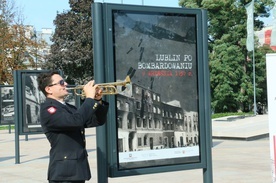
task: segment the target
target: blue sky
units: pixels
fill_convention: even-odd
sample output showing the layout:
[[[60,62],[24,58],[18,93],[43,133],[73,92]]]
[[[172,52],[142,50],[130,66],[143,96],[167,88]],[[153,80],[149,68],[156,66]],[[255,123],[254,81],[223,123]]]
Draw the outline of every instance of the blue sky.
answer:
[[[64,10],[68,10],[69,8],[68,0],[15,0],[16,4],[21,10],[22,8],[22,13],[25,18],[24,22],[26,26],[27,25],[32,25],[37,29],[35,30],[39,31],[43,28],[50,28],[54,29],[53,20],[55,19],[57,12],[63,12]],[[153,6],[178,7],[178,0],[94,0],[94,2],[117,3],[130,4],[143,5],[141,4]],[[265,20],[265,25],[270,24],[272,18],[271,18],[266,21]]]
[[[55,19],[57,12],[63,12],[63,10],[68,10],[69,8],[68,0],[44,0],[40,1],[36,0],[17,0],[16,3],[17,6],[22,9],[22,13],[24,17],[24,24],[27,25],[33,25],[38,31],[42,28],[54,28],[53,21]]]
[[[53,20],[55,19],[57,12],[62,12],[69,9],[69,5],[68,0],[17,0],[16,5],[20,8],[22,8],[22,13],[25,18],[24,21],[25,25],[32,25],[37,29],[35,30],[39,31],[43,28],[50,28],[54,29]],[[116,3],[131,4],[137,4],[142,5],[140,4],[144,3],[144,5],[164,6],[171,7],[178,7],[178,0],[95,0],[94,2]]]

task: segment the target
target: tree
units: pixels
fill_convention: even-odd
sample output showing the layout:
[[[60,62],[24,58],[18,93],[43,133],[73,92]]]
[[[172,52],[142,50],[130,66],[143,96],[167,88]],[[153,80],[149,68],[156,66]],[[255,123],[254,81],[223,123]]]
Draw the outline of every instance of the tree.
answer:
[[[275,53],[275,51],[272,51],[269,45],[265,45],[263,46],[258,48],[258,50],[255,55],[256,65],[256,81],[259,81],[255,84],[257,84],[256,90],[257,96],[257,101],[263,104],[267,104],[267,86],[266,61],[266,54],[269,53]]]
[[[245,5],[251,1],[249,0],[244,0],[240,1],[232,0],[227,0],[223,1],[217,0],[213,1],[195,0],[180,0],[179,4],[186,8],[202,8],[207,10],[208,14],[209,51],[209,60],[210,72],[212,107],[215,112],[235,112],[239,110],[243,111],[247,111],[251,110],[253,102],[253,73],[251,57],[252,53],[248,53],[246,49],[246,15]],[[256,84],[257,98],[259,101],[264,94],[265,96],[266,88],[264,80],[265,70],[265,59],[261,48],[255,48],[256,56]],[[273,6],[273,0],[255,0],[254,23],[256,30],[263,28],[263,22],[257,19],[257,17],[269,17],[269,11]],[[271,48],[269,51],[272,52]]]
[[[2,0],[0,6],[0,84],[13,84],[13,70],[27,69],[27,65],[23,62],[27,59],[25,54],[27,53],[35,55],[33,47],[37,47],[36,48],[40,46],[40,44],[32,40],[30,34],[31,33],[26,26],[23,25],[23,19],[22,15],[18,12],[14,3],[12,0]],[[34,61],[30,58],[31,66],[34,66]]]
[[[62,12],[64,13],[58,13],[54,23],[56,26],[55,32],[52,39],[54,43],[51,47],[51,53],[45,66],[46,69],[55,69],[63,71],[67,82],[71,84],[81,84],[90,80],[93,76],[93,65],[92,42],[92,25],[91,8],[92,0],[69,0],[71,10]]]

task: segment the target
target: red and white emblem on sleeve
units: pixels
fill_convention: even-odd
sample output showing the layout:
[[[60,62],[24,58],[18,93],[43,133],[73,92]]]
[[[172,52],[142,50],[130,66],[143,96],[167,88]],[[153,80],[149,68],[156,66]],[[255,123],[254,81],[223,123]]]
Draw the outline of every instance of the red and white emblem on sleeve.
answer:
[[[56,108],[54,107],[49,107],[51,108],[47,108],[49,109],[47,110],[50,114],[54,114],[56,112]]]

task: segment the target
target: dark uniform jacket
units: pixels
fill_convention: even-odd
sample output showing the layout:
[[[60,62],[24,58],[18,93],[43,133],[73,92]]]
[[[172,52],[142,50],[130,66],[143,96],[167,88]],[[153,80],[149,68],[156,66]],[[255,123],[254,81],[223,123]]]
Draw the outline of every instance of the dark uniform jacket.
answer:
[[[87,156],[88,156],[85,146],[85,133],[84,128],[102,125],[106,122],[108,107],[108,103],[103,101],[103,104],[89,98],[86,99],[79,109],[72,105],[66,103],[66,105],[56,100],[49,98],[47,98],[45,102],[41,104],[41,109],[40,113],[42,129],[50,143],[51,147],[50,152],[50,160],[48,170],[48,180],[89,180],[91,176],[88,160]]]

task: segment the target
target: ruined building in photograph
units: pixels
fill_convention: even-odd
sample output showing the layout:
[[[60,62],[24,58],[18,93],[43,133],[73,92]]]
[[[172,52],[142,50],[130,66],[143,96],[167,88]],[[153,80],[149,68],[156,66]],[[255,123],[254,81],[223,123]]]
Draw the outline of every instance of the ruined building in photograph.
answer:
[[[198,116],[198,111],[189,112],[185,111],[180,105],[180,101],[163,102],[160,94],[151,90],[138,85],[133,82],[129,87],[117,95],[117,117],[118,139],[118,152],[124,152],[171,148],[182,147],[198,145],[199,141]]]

